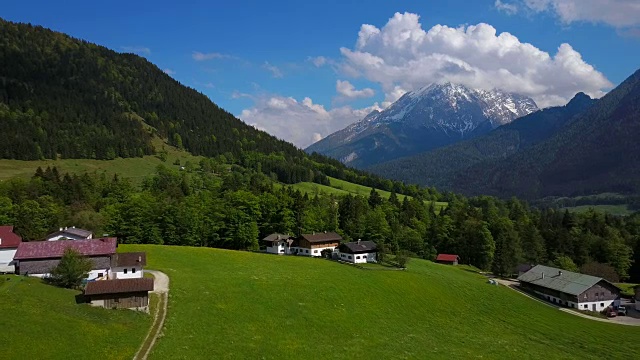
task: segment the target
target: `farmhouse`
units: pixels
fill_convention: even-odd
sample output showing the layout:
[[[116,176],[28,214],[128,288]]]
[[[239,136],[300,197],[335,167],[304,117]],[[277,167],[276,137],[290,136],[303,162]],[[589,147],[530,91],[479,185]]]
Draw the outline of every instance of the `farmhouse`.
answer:
[[[130,252],[128,253],[115,253],[111,258],[110,268],[108,271],[108,279],[118,279],[141,278],[143,277],[143,269],[146,264],[146,252]]]
[[[153,291],[154,287],[154,280],[150,278],[131,278],[127,279],[120,279],[88,282],[84,291],[85,300],[92,305],[107,308],[122,308],[148,311],[149,297],[149,291]]]
[[[544,299],[553,303],[581,310],[595,311],[599,312],[616,303],[620,295],[620,289],[608,281],[598,277],[567,271],[560,269],[541,265],[537,265],[522,275],[518,277],[521,287],[530,291],[534,292]]]
[[[339,245],[342,239],[340,235],[334,232],[325,232],[323,233],[302,234],[294,243],[291,248],[293,254],[308,256],[318,257],[322,256],[322,251],[328,251],[333,252]]]
[[[452,265],[458,265],[459,261],[459,256],[454,254],[438,254],[436,260],[437,263]]]
[[[276,254],[284,254],[288,255],[292,253],[292,246],[295,242],[294,238],[288,235],[274,233],[264,238],[262,241],[266,246],[266,252]]]
[[[99,239],[68,241],[47,241],[21,242],[14,257],[16,274],[43,277],[47,276],[53,268],[57,266],[64,253],[67,248],[72,248],[82,255],[87,257],[92,261],[93,265],[88,278],[90,280],[102,279],[106,277],[111,264],[111,256],[116,253],[117,242],[117,238],[99,238]]]
[[[355,263],[359,263],[376,262],[377,246],[373,241],[363,241],[359,240],[356,242],[352,242],[344,243],[339,246],[339,256],[338,254],[340,260]]]
[[[9,272],[13,273],[15,270],[13,263],[13,259],[18,247],[22,241],[21,237],[13,232],[13,226],[0,226],[0,273]]]
[[[70,227],[60,228],[59,231],[53,233],[46,236],[45,240],[49,241],[64,240],[87,240],[92,239],[93,235],[91,231],[86,230],[78,228],[75,228],[75,226]]]

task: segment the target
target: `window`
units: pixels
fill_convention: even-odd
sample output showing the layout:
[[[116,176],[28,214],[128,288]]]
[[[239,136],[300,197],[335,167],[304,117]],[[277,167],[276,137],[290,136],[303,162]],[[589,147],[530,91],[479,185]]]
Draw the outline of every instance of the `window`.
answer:
[[[359,256],[357,256],[356,259],[361,259],[361,257]]]
[[[126,267],[124,270],[124,274],[127,274],[128,273],[128,269]]]
[[[348,259],[352,259],[352,256],[348,256]]]
[[[603,292],[601,292],[601,296],[604,296],[606,294]]]
[[[309,253],[309,250],[307,249],[306,248],[305,253]]]
[[[132,273],[136,273],[136,269],[134,268],[132,268]]]
[[[604,303],[600,303],[600,307],[604,307]]]
[[[584,308],[587,309],[588,309],[588,304],[584,304]]]
[[[317,254],[318,252],[318,250],[315,250],[312,252]]]
[[[104,274],[102,273],[98,273],[97,277],[98,276],[99,277],[103,277]]]

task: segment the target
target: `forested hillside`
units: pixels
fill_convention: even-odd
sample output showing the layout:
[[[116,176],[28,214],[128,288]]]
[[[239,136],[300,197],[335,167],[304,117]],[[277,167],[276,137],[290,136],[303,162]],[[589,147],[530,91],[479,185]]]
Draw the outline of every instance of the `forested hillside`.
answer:
[[[7,134],[0,143],[0,158],[30,160],[65,158],[104,159],[135,157],[162,152],[162,148],[153,148],[152,137],[160,137],[169,144],[197,155],[216,157],[221,162],[255,169],[284,183],[311,181],[323,184],[328,184],[327,175],[364,185],[402,193],[407,190],[404,184],[382,179],[363,172],[350,169],[338,162],[319,155],[309,156],[291,144],[251,127],[216,105],[203,94],[182,85],[146,59],[133,54],[121,54],[97,45],[37,26],[8,22],[0,19],[0,133]]]
[[[370,167],[369,170],[384,177],[401,180],[413,183],[432,186],[442,190],[461,191],[454,180],[473,166],[484,167],[489,166],[493,163],[502,161],[516,153],[544,141],[564,127],[573,117],[587,110],[597,101],[580,92],[565,106],[554,107],[535,112],[500,127],[485,135],[413,156],[404,158]]]
[[[405,251],[426,259],[433,259],[439,252],[460,254],[462,262],[501,274],[510,274],[519,262],[550,263],[568,270],[578,269],[616,281],[620,278],[640,279],[640,216],[614,217],[591,211],[579,215],[564,211],[532,209],[519,200],[502,201],[491,197],[466,198],[449,194],[449,206],[436,213],[433,203],[423,201],[432,194],[422,191],[400,202],[394,192],[387,201],[374,191],[367,196],[308,196],[289,187],[276,186],[270,178],[253,170],[234,166],[231,171],[219,175],[220,164],[203,161],[199,167],[180,171],[159,167],[156,175],[146,178],[139,187],[117,177],[59,174],[56,169],[39,170],[30,180],[11,180],[0,183],[0,223],[14,224],[18,232],[28,240],[40,239],[60,226],[76,226],[90,229],[99,234],[107,233],[118,237],[121,242],[214,247],[236,249],[257,249],[259,239],[273,232],[296,234],[304,232],[337,231],[347,240],[364,239],[377,242],[383,254]]]

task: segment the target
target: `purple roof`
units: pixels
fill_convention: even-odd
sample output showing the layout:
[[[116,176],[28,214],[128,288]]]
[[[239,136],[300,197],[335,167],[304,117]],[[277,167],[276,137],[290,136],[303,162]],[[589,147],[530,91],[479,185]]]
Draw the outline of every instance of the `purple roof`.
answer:
[[[82,255],[87,256],[109,255],[116,254],[117,238],[99,238],[101,239],[65,241],[67,240],[53,241],[44,241],[22,242],[19,246],[14,257],[15,260],[32,259],[61,258],[67,248],[71,248],[77,251]]]

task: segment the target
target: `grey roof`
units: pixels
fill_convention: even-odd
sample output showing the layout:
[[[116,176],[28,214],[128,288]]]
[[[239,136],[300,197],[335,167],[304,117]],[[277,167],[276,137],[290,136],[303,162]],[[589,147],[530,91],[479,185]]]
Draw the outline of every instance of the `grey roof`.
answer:
[[[274,233],[267,236],[262,240],[266,241],[271,242],[279,240],[286,240],[291,239],[291,236],[289,235],[285,235],[277,233]]]
[[[87,238],[92,235],[91,231],[79,228],[71,227],[69,227],[48,235],[47,238],[59,235],[63,235],[67,234],[76,236],[84,238]]]
[[[351,242],[345,243],[340,246],[341,250],[346,252],[356,254],[354,253],[377,252],[377,245],[372,241],[360,241],[358,242]]]
[[[562,292],[568,294],[578,296],[601,281],[610,282],[598,277],[572,272],[556,268],[542,265],[538,265],[518,277],[519,281],[532,284]],[[611,285],[615,287],[612,283]]]

